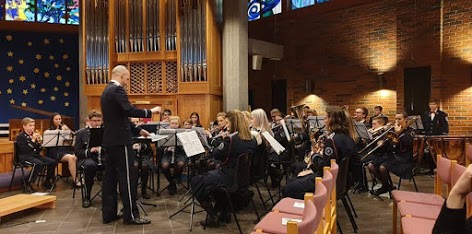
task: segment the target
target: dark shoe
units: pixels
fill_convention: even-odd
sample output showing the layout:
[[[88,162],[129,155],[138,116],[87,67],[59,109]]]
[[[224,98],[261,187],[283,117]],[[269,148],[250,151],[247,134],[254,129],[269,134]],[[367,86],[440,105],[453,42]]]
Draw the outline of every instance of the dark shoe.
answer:
[[[232,214],[228,212],[221,212],[219,218],[219,222],[230,223],[231,223],[231,216]]]
[[[146,190],[142,190],[141,194],[142,192],[142,197],[145,199],[150,199],[151,197],[147,192]]]
[[[24,192],[27,193],[34,193],[37,191],[33,188],[32,188],[31,184],[28,183],[25,188],[23,185],[21,186]]]
[[[382,186],[382,187],[374,191],[373,195],[378,196],[389,191],[390,191],[388,187],[386,187]]]
[[[139,225],[150,224],[151,222],[152,221],[147,219],[141,218],[137,218],[129,221],[124,221],[123,224],[126,225]]]
[[[85,208],[89,208],[91,205],[91,201],[89,200],[91,199],[85,198],[82,203],[82,207]]]
[[[201,226],[205,229],[207,227],[219,227],[220,225],[219,221],[217,216],[208,216],[206,220],[200,222]]]
[[[52,184],[48,181],[47,181],[43,183],[42,186],[43,188],[47,190],[52,188]]]
[[[175,195],[177,193],[177,189],[176,184],[172,183],[174,184],[170,184],[168,189],[169,193],[169,195]]]
[[[121,214],[117,214],[113,219],[109,220],[103,220],[103,224],[108,224],[118,220],[122,218],[124,216]]]

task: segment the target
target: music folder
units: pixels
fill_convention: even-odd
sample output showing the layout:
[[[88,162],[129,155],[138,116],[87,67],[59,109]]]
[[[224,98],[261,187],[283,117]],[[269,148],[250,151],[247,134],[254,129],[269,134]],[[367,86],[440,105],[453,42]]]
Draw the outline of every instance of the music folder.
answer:
[[[278,155],[280,155],[285,149],[275,138],[266,131],[261,134],[264,136],[265,140],[266,139],[277,154]]]
[[[184,150],[188,158],[189,157],[190,157],[204,153],[205,153],[205,150],[196,132],[197,131],[190,131],[186,132],[181,132],[176,134],[179,140],[182,144]]]
[[[49,147],[67,146],[71,146],[73,141],[72,132],[71,130],[45,130],[43,134],[43,142],[42,147],[48,148]]]
[[[102,146],[104,130],[103,128],[90,128],[90,133],[89,148],[98,146]]]

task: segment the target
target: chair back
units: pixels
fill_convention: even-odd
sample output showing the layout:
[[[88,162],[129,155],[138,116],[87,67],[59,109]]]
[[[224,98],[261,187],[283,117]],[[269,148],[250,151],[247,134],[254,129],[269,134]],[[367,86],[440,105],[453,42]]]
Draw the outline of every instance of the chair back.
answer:
[[[443,184],[447,184],[447,192],[446,196],[448,194],[451,188],[451,175],[452,161],[446,158],[441,155],[437,155],[437,171],[435,179],[435,194],[442,196],[443,191],[442,188]]]
[[[249,179],[250,177],[250,168],[251,164],[249,152],[238,156],[234,170],[232,184],[231,186],[227,188],[228,192],[233,193],[231,192],[236,192],[238,188],[244,186],[249,185],[250,181]]]
[[[325,187],[326,187],[328,195],[329,194],[330,194],[332,190],[334,181],[332,173],[330,171],[330,167],[324,167],[323,170],[324,171],[323,174],[322,182]]]
[[[348,188],[348,180],[349,162],[350,158],[349,157],[345,157],[339,164],[339,168],[338,175],[336,181],[336,195],[337,199],[341,198],[342,196],[340,195],[344,195],[347,192]]]
[[[319,222],[321,218],[322,214],[319,214],[313,202],[314,201],[309,200],[305,205],[304,212],[303,210],[302,222],[298,223],[299,224],[296,223],[288,222],[287,227],[287,233],[291,234],[294,233],[304,234],[307,233],[314,233],[316,230]]]
[[[12,160],[13,165],[17,165],[15,164],[20,163],[20,159],[18,154],[19,152],[19,147],[17,142],[15,140],[14,143],[14,152],[13,154],[14,156]]]
[[[251,163],[250,168],[250,175],[251,183],[253,183],[256,181],[267,178],[268,174],[268,169],[269,165],[268,161],[269,153],[267,149],[265,148],[265,144],[260,144],[257,148],[255,152],[251,155],[250,159]]]
[[[337,179],[339,169],[339,165],[337,163],[335,159],[331,159],[330,170],[330,171],[333,176],[334,181],[338,180]]]
[[[471,162],[472,164],[472,144],[468,142],[465,147],[466,147],[466,154],[467,160],[465,161],[467,161],[466,165],[470,164]]]
[[[466,170],[466,167],[465,167],[454,162],[452,163],[451,178],[451,186],[453,187],[461,176]]]

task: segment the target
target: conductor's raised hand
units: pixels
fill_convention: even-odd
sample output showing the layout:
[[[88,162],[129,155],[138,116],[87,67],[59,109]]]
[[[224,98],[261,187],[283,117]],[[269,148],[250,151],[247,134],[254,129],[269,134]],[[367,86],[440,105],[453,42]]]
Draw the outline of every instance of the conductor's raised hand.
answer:
[[[162,109],[160,106],[157,106],[153,108],[152,107],[151,111],[153,114],[158,113],[160,113]]]

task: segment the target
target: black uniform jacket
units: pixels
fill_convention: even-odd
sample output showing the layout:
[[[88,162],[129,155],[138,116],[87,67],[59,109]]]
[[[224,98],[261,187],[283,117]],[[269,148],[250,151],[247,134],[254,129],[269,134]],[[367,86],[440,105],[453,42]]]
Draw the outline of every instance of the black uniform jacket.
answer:
[[[433,119],[431,121],[431,112],[425,112],[422,117],[422,121],[425,131],[426,135],[445,135],[449,133],[449,129],[447,115],[446,113],[440,110],[437,110]]]
[[[17,154],[20,160],[22,160],[26,158],[31,157],[36,154],[40,155],[39,154],[41,150],[41,146],[38,142],[33,142],[31,136],[29,136],[26,132],[22,131],[16,138],[17,146],[17,150],[18,150]]]

